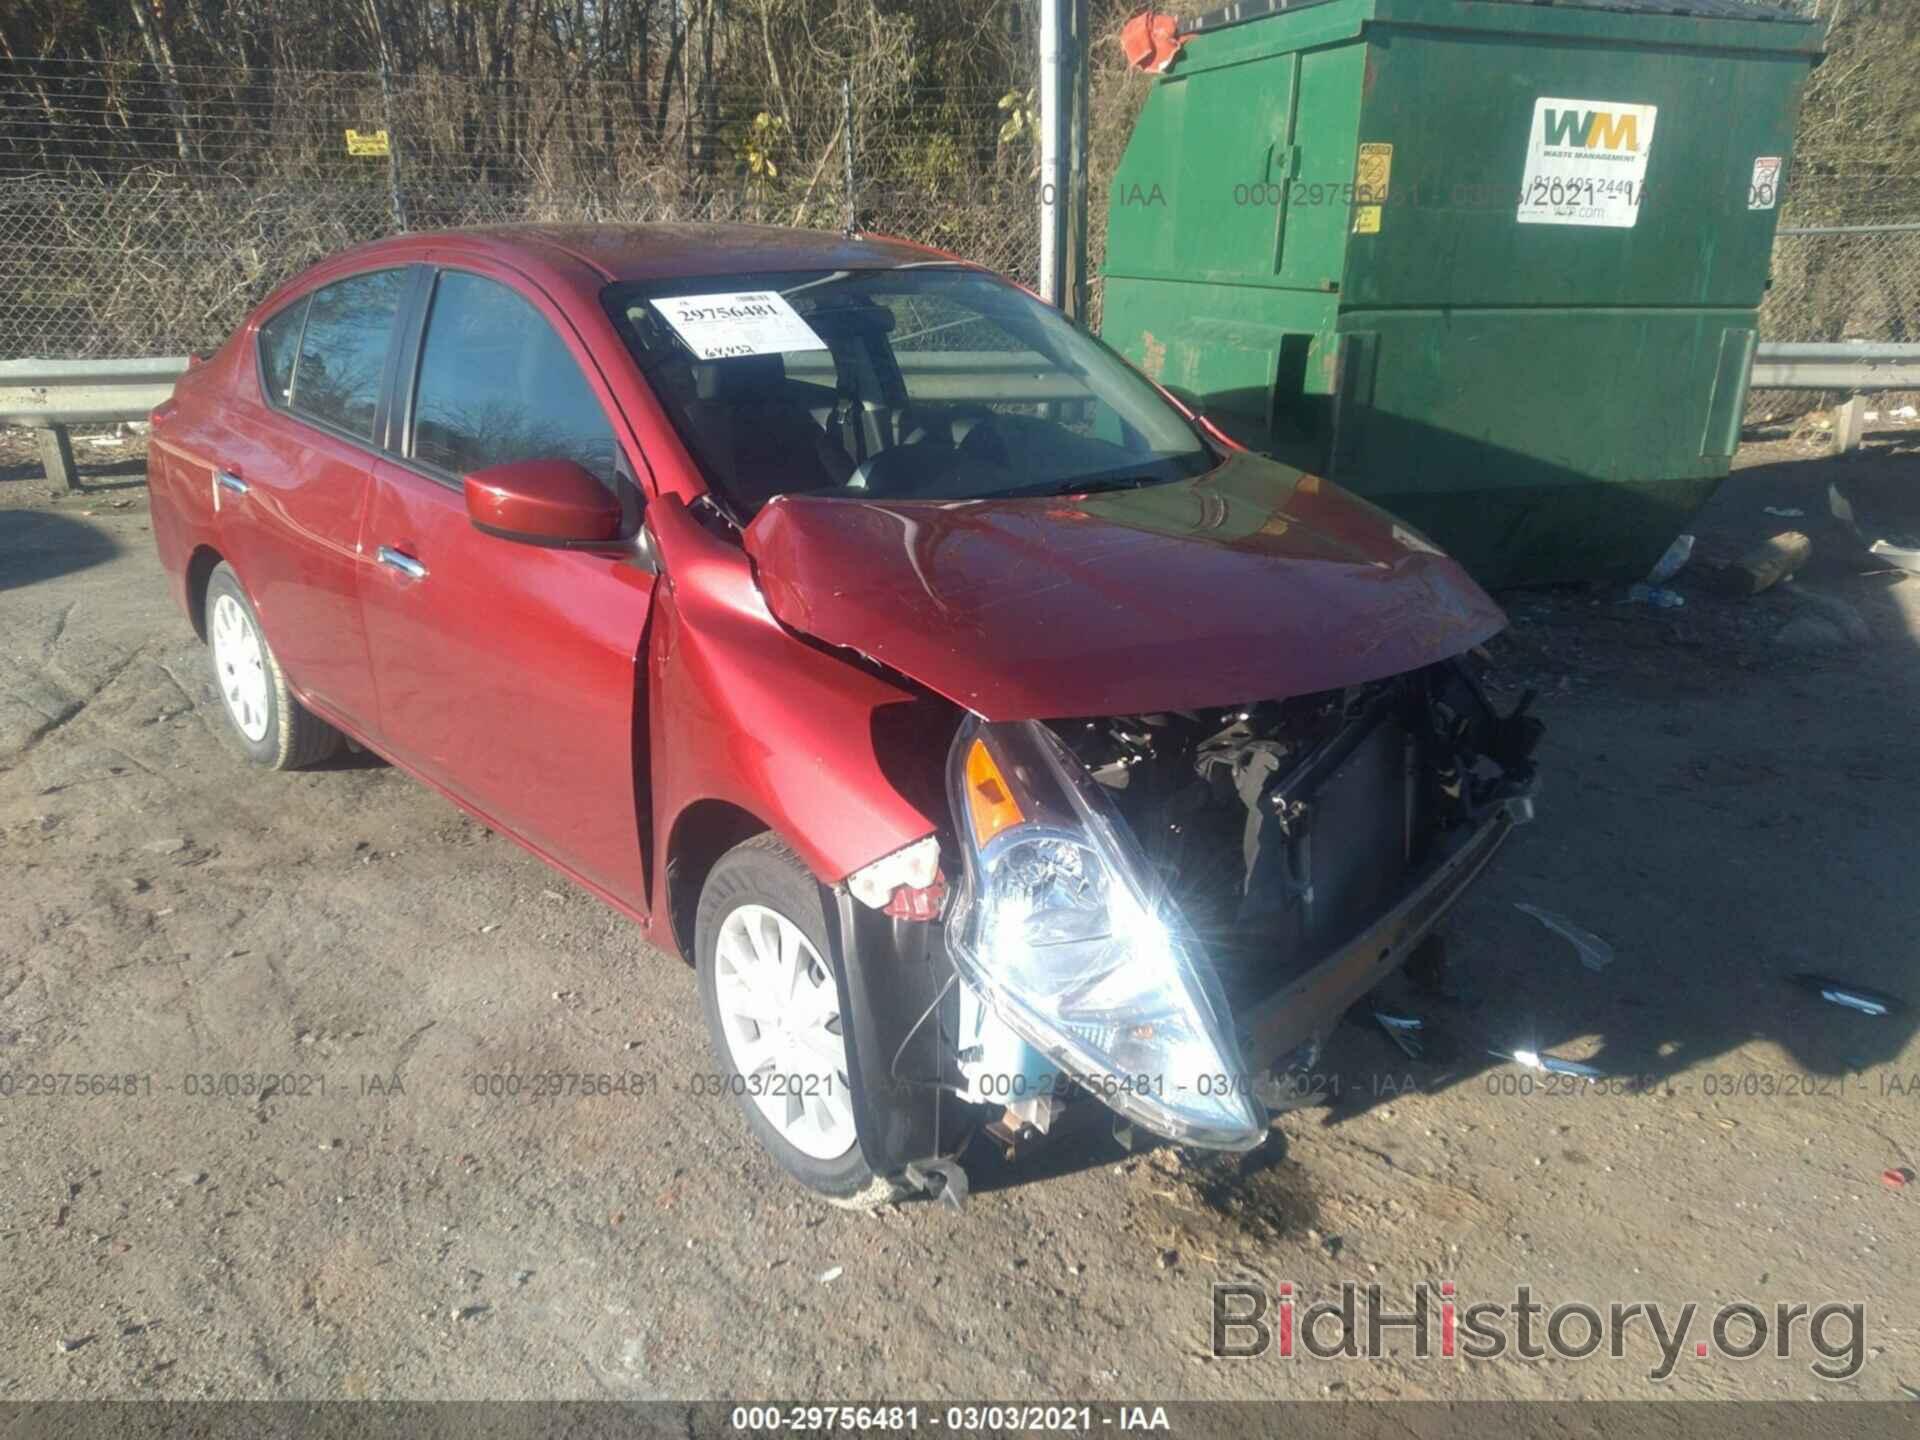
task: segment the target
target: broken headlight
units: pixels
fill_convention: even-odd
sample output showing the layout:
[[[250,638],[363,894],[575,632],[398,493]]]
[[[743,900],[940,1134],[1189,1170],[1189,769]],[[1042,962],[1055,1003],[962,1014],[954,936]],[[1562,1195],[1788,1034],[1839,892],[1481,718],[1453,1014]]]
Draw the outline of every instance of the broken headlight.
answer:
[[[968,867],[968,882],[947,927],[950,947],[961,976],[982,994],[1009,1027],[1120,1113],[1178,1141],[1224,1149],[1250,1149],[1265,1139],[1266,1125],[1241,1068],[1224,1004],[1178,911],[1151,878],[1137,844],[1099,787],[1049,730],[1036,722],[988,725],[970,717],[960,728],[949,763],[949,792]]]

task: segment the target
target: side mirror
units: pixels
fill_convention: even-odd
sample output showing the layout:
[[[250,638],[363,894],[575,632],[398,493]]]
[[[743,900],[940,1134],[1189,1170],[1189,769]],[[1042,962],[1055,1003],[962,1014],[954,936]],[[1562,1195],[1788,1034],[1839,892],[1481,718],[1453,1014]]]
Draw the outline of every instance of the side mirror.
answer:
[[[624,520],[619,500],[600,481],[575,461],[557,458],[513,461],[470,473],[463,482],[466,506],[472,524],[486,534],[523,543],[561,547],[606,544],[620,541]]]

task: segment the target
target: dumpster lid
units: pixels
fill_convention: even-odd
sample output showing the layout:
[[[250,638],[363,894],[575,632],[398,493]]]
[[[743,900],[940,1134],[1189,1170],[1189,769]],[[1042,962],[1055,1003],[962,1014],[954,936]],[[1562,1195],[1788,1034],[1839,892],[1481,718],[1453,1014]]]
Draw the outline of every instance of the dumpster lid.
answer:
[[[1790,23],[1811,25],[1819,22],[1783,9],[1775,9],[1754,0],[1481,0],[1490,3],[1597,10],[1671,16]],[[1184,20],[1179,24],[1177,33],[1182,36],[1225,28],[1273,15],[1311,8],[1333,0],[1243,0],[1237,3]]]

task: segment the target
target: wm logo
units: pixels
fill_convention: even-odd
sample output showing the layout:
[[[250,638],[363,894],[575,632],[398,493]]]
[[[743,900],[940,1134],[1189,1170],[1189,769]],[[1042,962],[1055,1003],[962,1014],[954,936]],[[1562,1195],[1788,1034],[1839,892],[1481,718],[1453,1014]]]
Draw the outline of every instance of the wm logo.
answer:
[[[1544,112],[1545,142],[1549,146],[1608,150],[1635,153],[1639,151],[1638,115],[1630,112],[1619,113],[1602,110],[1557,110],[1547,107]]]

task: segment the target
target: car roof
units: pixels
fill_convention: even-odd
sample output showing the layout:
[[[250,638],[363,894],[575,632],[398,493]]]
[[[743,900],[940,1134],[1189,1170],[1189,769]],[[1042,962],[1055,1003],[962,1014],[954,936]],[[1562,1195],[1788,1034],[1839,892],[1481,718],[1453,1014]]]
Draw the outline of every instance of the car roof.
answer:
[[[360,247],[338,258],[362,264],[423,259],[430,252],[466,251],[595,291],[607,283],[790,270],[876,269],[967,263],[937,250],[895,238],[773,226],[654,223],[650,224],[533,224],[415,232]]]

